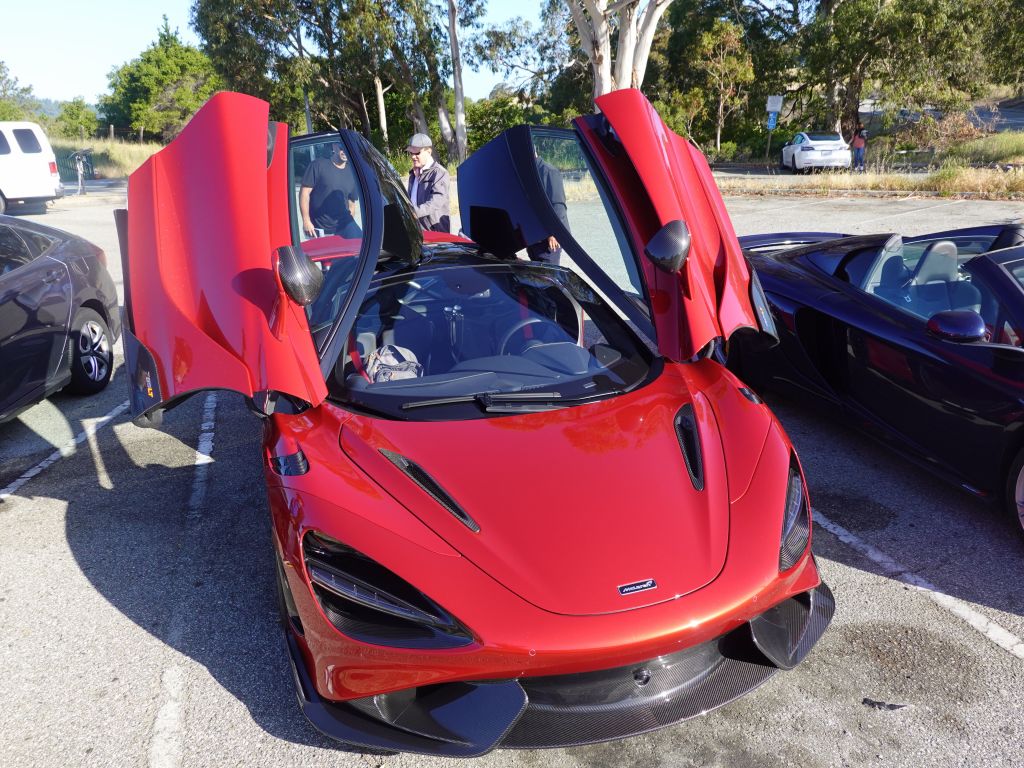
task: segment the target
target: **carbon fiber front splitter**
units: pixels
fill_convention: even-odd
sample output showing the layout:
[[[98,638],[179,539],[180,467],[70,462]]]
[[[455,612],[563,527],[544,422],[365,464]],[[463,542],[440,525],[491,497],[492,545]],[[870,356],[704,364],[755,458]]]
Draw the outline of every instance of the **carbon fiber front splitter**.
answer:
[[[782,602],[732,632],[705,644],[629,666],[577,674],[491,682],[441,684],[340,703],[323,700],[316,691],[291,631],[286,631],[299,700],[304,714],[320,732],[344,743],[373,750],[401,751],[443,756],[468,757],[481,755],[495,748],[540,748],[573,746],[643,734],[699,715],[726,704],[759,686],[780,669],[789,669],[803,659],[827,628],[834,612],[834,598],[823,582],[817,588]]]

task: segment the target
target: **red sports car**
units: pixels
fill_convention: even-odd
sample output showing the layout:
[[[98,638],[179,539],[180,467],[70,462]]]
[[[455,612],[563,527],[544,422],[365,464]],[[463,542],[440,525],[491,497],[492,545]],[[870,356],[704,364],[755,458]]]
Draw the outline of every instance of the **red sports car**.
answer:
[[[496,748],[576,745],[642,733],[715,709],[802,661],[832,619],[834,603],[810,553],[810,508],[800,466],[789,440],[767,407],[723,367],[721,348],[734,332],[773,333],[763,294],[747,268],[721,198],[700,152],[669,131],[641,93],[627,89],[599,98],[600,113],[578,119],[573,130],[518,127],[487,144],[457,170],[463,238],[421,232],[402,183],[385,159],[353,131],[288,139],[287,126],[268,122],[268,104],[231,92],[213,97],[176,140],[131,176],[128,213],[122,216],[128,379],[137,423],[157,426],[164,411],[200,389],[223,388],[243,393],[264,424],[265,465],[284,624],[303,711],[317,728],[340,741],[377,749],[472,757]],[[311,164],[327,162],[347,177],[336,184],[350,217],[345,234],[306,239],[299,208]]]

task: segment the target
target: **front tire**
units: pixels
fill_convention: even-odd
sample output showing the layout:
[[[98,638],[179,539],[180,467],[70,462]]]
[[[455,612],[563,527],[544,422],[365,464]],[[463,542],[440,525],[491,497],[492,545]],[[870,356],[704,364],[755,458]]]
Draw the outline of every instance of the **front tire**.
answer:
[[[113,366],[113,355],[109,329],[104,319],[95,310],[83,308],[76,313],[71,327],[72,355],[72,378],[66,390],[74,394],[89,395],[97,393],[104,389],[111,378]]]
[[[1024,539],[1024,450],[1020,450],[1011,466],[1006,485],[1004,497],[1005,507],[1011,522],[1020,536]]]

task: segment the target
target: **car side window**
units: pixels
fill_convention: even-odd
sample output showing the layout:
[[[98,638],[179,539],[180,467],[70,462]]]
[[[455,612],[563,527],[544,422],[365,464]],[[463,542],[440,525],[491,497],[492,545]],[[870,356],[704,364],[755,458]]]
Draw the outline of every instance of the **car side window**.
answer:
[[[637,261],[625,233],[618,211],[600,177],[594,170],[575,135],[534,128],[531,132],[538,175],[556,217],[594,262],[626,293],[644,297],[644,290]],[[556,242],[530,244],[528,251],[533,258],[561,255],[564,265],[573,267],[567,254],[561,254]]]
[[[803,134],[797,134],[792,143],[795,145],[798,145],[804,142],[804,138]]]
[[[0,274],[5,274],[18,268],[32,261],[33,256],[29,248],[19,235],[12,228],[5,226],[0,226]]]
[[[304,140],[293,141],[290,147],[289,178],[293,232],[299,241],[335,235],[349,241],[355,251],[359,251],[363,225],[359,183],[347,151],[338,135],[327,135]]]
[[[5,155],[11,153],[11,148],[8,140],[5,134],[0,130],[0,155]]]
[[[30,129],[14,129],[13,133],[16,141],[23,152],[27,154],[36,154],[42,152],[42,148],[38,139],[34,132]]]

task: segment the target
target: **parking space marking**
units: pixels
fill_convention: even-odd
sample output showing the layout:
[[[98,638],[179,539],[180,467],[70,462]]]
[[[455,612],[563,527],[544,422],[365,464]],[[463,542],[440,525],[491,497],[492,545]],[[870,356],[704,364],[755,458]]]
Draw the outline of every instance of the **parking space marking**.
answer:
[[[809,202],[803,202],[780,206],[774,208],[760,209],[744,212],[730,213],[730,217],[734,219],[746,215],[760,215],[764,213],[783,210],[789,210],[802,207],[809,207],[836,202],[836,198],[825,198],[827,199]]]
[[[161,678],[161,703],[154,721],[148,753],[150,768],[178,768],[182,762],[182,738],[183,702],[187,682],[184,669],[178,663],[166,668]],[[214,444],[217,398],[216,393],[209,393],[205,398],[202,416],[201,432],[198,439],[194,462],[195,472],[186,514],[185,531],[186,537],[198,518],[205,501]],[[168,623],[166,644],[177,650],[183,640],[186,623],[185,600],[179,600],[175,605]],[[188,557],[190,547],[182,548],[183,558]],[[180,562],[176,571],[182,571]]]
[[[866,223],[871,222],[918,213],[925,211],[930,211],[942,207],[961,204],[966,200],[955,200],[948,202],[939,204],[939,205],[928,206],[921,208],[916,208],[911,210],[868,219],[857,222],[858,226]]]
[[[7,486],[0,490],[0,503],[13,495],[30,480],[43,472],[62,458],[74,455],[76,446],[93,437],[96,432],[128,409],[129,401],[125,401],[99,419],[90,424],[77,435],[36,465],[28,470]]]
[[[815,509],[813,513],[813,521],[882,568],[882,575],[899,581],[921,592],[938,605],[962,620],[990,641],[1019,659],[1024,660],[1024,641],[1002,626],[976,610],[967,602],[942,592],[928,581],[893,559],[883,552],[829,519]]]

